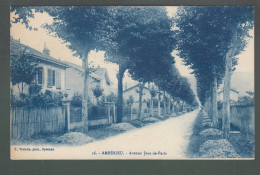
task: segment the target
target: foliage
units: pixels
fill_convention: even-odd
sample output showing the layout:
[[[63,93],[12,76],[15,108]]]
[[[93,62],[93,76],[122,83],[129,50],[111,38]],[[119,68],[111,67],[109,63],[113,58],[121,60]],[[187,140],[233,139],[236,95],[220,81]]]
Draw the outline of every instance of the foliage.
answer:
[[[12,101],[11,105],[14,107],[48,107],[61,106],[62,104],[63,95],[62,92],[54,92],[46,90],[45,93],[34,94],[28,95],[22,93],[21,92],[20,97],[12,96]]]
[[[249,94],[241,97],[239,97],[237,104],[240,105],[254,105],[254,92],[250,91],[248,91],[245,93]]]
[[[104,91],[98,84],[94,89],[92,89],[94,95],[98,102],[100,95],[101,97]]]
[[[26,50],[25,48],[24,50],[20,50],[17,55],[11,55],[11,79],[12,85],[14,85],[22,83],[22,93],[23,91],[23,87],[24,83],[28,85],[30,85],[34,80],[36,76],[38,70],[38,66],[36,62],[35,61]]]
[[[155,97],[157,92],[153,86],[150,90],[150,93],[153,99]]]
[[[173,49],[173,42],[174,40],[171,29],[171,21],[168,17],[165,7],[115,7],[111,7],[109,10],[111,22],[106,30],[110,32],[109,39],[113,44],[109,44],[105,54],[106,60],[115,63],[119,65],[118,80],[118,101],[117,108],[118,120],[120,123],[122,116],[122,103],[123,101],[122,84],[123,75],[127,69],[132,78],[140,82],[144,82],[152,81],[152,77],[156,74],[157,70],[161,69],[163,61],[171,57],[171,53]]]
[[[34,82],[30,84],[29,89],[29,94],[32,95],[36,95],[40,93],[42,89],[42,86],[37,84],[38,83],[34,83]]]
[[[208,128],[210,129],[206,129],[200,132],[200,134],[201,136],[211,140],[216,139],[221,139],[222,137],[223,132],[220,130],[212,128]]]
[[[71,106],[80,107],[82,106],[82,95],[78,93],[75,93],[72,97],[71,102]]]
[[[236,152],[234,148],[228,140],[224,139],[221,139],[217,140],[209,140],[204,143],[201,145],[200,150],[201,157],[206,158],[241,158]]]
[[[117,101],[117,97],[112,91],[106,98],[107,102],[116,102]]]
[[[225,57],[230,48],[230,45],[232,38],[234,28],[236,28],[238,35],[237,43],[235,43],[236,50],[235,55],[238,55],[245,47],[247,43],[246,37],[249,37],[248,30],[253,28],[253,8],[248,6],[246,7],[237,7],[183,7],[179,8],[175,19],[177,31],[179,56],[183,59],[186,65],[190,66],[197,79],[197,86],[199,98],[203,105],[206,98],[210,93],[210,88],[212,85],[214,78],[217,78],[218,84],[220,84],[224,76],[225,70]],[[237,65],[237,61],[234,57],[233,62],[233,66]]]
[[[161,90],[165,91],[173,97],[178,101],[181,99],[187,103],[188,104],[192,104],[197,105],[194,93],[191,88],[190,84],[187,79],[187,78],[181,76],[178,70],[175,66],[176,65],[172,65],[167,71],[161,74],[158,74],[158,75],[155,80],[154,79],[156,85],[160,87]]]
[[[127,100],[126,103],[131,106],[134,102],[134,97],[131,95],[130,95]]]

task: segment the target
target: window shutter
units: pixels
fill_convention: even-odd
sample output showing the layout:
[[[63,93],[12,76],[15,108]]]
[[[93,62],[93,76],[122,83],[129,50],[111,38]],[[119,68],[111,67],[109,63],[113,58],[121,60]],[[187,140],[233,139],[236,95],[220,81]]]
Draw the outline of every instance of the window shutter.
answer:
[[[37,80],[38,84],[42,84],[43,80],[42,77],[43,79],[42,75],[43,77],[43,69],[41,66],[38,71],[37,78]]]
[[[53,70],[52,77],[52,86],[55,86],[55,70]]]
[[[42,85],[44,85],[45,81],[45,77],[44,70],[43,66],[41,70],[42,76]]]
[[[51,69],[48,69],[48,84],[46,85],[51,86],[52,86],[52,82],[53,72]]]
[[[57,89],[61,89],[61,73],[58,69],[56,72],[56,87]]]

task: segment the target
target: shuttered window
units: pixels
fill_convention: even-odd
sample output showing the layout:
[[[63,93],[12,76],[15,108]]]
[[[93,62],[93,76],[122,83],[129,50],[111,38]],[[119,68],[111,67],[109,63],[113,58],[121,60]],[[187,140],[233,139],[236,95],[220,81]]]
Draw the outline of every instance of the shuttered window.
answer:
[[[37,83],[41,85],[44,84],[44,72],[42,71],[44,71],[42,67],[40,67],[38,71],[37,78]]]
[[[52,75],[53,71],[50,69],[48,69],[48,84],[46,85],[51,86],[52,86]]]
[[[56,87],[57,89],[61,89],[61,74],[59,70],[55,71],[56,75]]]
[[[52,86],[55,86],[55,70],[53,70],[52,77]]]
[[[49,69],[48,70],[48,81],[47,85],[50,86],[54,86],[55,84],[55,70]]]

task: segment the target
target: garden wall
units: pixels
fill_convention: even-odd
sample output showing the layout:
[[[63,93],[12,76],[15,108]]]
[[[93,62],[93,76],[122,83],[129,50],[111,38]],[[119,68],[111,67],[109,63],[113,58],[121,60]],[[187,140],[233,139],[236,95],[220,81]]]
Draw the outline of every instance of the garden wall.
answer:
[[[255,127],[254,126],[255,121],[254,118],[254,106],[252,105],[248,105],[244,106],[240,105],[241,106],[231,106],[230,109],[230,121],[234,126],[238,127],[241,132],[245,134],[254,134]],[[219,115],[218,115],[221,120],[222,114],[222,110],[219,110]]]

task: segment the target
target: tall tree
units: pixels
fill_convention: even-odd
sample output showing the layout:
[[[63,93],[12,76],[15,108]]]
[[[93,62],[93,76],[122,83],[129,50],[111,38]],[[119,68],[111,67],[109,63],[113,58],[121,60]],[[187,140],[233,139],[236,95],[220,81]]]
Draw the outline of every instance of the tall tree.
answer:
[[[203,104],[207,98],[211,99],[209,105],[213,105],[210,111],[214,111],[216,112],[217,105],[216,100],[216,84],[219,84],[224,79],[224,91],[223,114],[223,124],[224,138],[228,138],[230,126],[229,103],[229,97],[231,73],[237,61],[235,58],[245,47],[247,42],[245,39],[248,35],[248,31],[253,27],[253,7],[243,6],[245,7],[185,7],[179,8],[176,19],[177,27],[179,31],[178,39],[179,38],[178,48],[180,57],[182,57],[187,65],[194,70],[194,73],[197,78],[198,90],[198,94]],[[217,123],[217,117],[214,112],[213,113],[213,121]]]
[[[119,65],[118,80],[118,98],[117,115],[118,119],[117,122],[122,122],[122,103],[123,99],[122,86],[122,82],[124,73],[127,69],[133,78],[142,82],[149,82],[154,74],[155,76],[157,70],[156,63],[160,62],[161,58],[171,53],[173,49],[173,42],[174,40],[171,29],[171,21],[168,17],[165,8],[161,7],[122,7],[120,8],[116,7],[111,9],[111,13],[114,14],[114,20],[115,22],[112,27],[115,34],[110,35],[114,44],[116,45],[111,45],[111,49],[106,52],[106,59]]]

